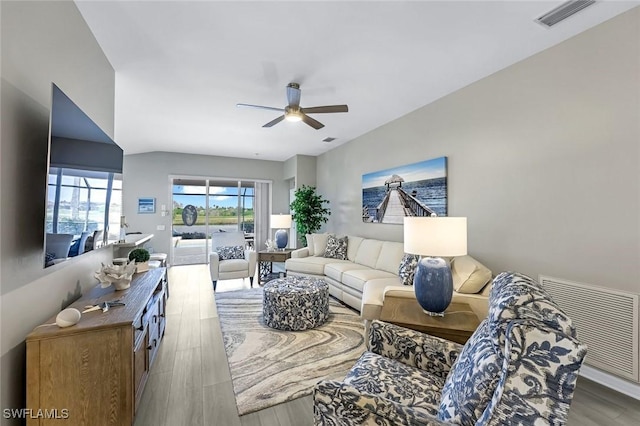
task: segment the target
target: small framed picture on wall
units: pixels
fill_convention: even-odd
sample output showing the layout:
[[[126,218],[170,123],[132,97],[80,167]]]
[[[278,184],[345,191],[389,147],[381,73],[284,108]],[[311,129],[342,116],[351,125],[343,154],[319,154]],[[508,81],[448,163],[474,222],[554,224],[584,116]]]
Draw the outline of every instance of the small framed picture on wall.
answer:
[[[155,198],[145,197],[147,198],[139,198],[138,201],[138,214],[151,214],[155,213]]]

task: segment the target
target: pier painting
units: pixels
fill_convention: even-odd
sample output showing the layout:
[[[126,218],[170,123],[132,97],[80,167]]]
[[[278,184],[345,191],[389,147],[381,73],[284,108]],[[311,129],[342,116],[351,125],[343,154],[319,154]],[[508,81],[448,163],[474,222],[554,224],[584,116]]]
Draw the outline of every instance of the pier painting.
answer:
[[[408,216],[430,216],[434,214],[438,216],[447,216],[447,157],[438,158],[366,174],[362,178],[362,218],[363,222],[378,223],[403,224],[403,217]]]

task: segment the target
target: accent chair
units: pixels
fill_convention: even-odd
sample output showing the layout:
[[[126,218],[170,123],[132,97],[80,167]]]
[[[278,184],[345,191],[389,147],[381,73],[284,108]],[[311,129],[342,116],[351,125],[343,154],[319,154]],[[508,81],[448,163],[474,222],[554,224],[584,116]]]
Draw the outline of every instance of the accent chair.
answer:
[[[217,281],[222,280],[241,278],[249,278],[252,287],[254,275],[256,271],[257,255],[255,251],[246,248],[246,242],[243,232],[217,232],[212,234],[211,238],[212,244],[212,251],[210,255],[210,270],[214,291],[216,291]]]
[[[53,259],[65,259],[68,257],[74,234],[50,233],[46,233],[46,246],[45,251],[50,254],[54,256]]]
[[[314,389],[314,421],[316,425],[548,425],[561,425],[566,423],[578,373],[586,354],[586,346],[580,343],[571,321],[537,282],[521,274],[506,272],[495,277],[489,299],[489,314],[464,346],[439,338],[376,320],[372,322],[368,336],[369,351],[365,352],[342,381],[327,380],[319,382]]]

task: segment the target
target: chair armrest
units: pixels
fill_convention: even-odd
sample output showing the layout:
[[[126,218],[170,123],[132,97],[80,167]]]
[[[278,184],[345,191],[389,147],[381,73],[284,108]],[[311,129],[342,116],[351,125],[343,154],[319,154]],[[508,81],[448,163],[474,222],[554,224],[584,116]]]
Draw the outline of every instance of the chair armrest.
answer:
[[[211,252],[210,255],[210,263],[209,261],[210,271],[212,281],[217,281],[219,277],[219,256],[217,252]]]
[[[368,343],[370,351],[380,355],[429,372],[441,378],[446,378],[452,366],[462,349],[462,345],[444,339],[377,320],[374,320],[369,328]]]
[[[246,249],[244,253],[245,258],[249,263],[249,276],[252,277],[255,275],[256,268],[257,262],[257,252],[254,250],[250,250]]]
[[[300,258],[309,257],[309,252],[307,247],[305,247],[303,248],[297,249],[292,251],[291,254],[291,258]]]
[[[361,392],[352,386],[336,381],[325,380],[316,384],[313,395],[314,403],[314,425],[321,425],[352,426],[364,424],[387,425],[424,425],[431,426],[452,424],[440,421],[436,418],[422,411],[386,398]]]

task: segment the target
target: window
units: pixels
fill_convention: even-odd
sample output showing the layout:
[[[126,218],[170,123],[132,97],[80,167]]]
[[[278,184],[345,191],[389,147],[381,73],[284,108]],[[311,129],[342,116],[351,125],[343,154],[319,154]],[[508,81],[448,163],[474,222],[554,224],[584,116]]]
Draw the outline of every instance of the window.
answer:
[[[97,230],[110,229],[115,232],[119,231],[119,222],[122,209],[122,178],[120,174],[52,167],[49,172],[45,229],[47,233],[59,233],[79,235],[83,232],[91,232]],[[117,240],[118,234],[108,236],[110,242]]]

